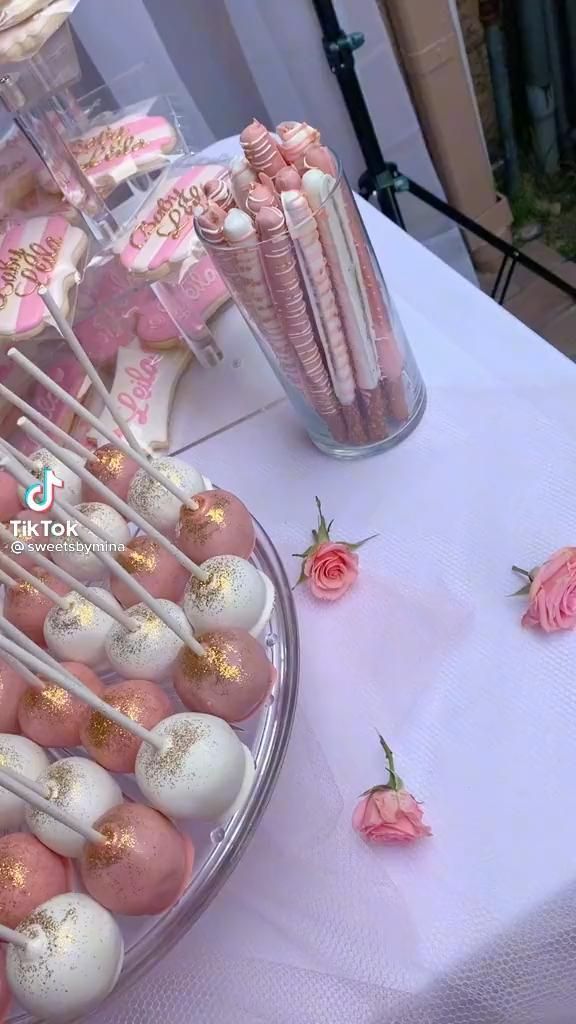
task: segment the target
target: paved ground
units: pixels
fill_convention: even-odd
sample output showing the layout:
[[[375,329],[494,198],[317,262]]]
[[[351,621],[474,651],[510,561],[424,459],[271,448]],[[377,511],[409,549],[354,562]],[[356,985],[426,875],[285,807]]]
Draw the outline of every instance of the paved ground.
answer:
[[[576,304],[565,294],[521,267],[516,267],[505,303],[507,309],[556,347],[572,358],[576,360]],[[576,263],[564,260],[559,254],[540,241],[536,240],[523,246],[524,252],[576,287]],[[496,275],[481,274],[479,278],[481,286],[485,291],[490,292]]]

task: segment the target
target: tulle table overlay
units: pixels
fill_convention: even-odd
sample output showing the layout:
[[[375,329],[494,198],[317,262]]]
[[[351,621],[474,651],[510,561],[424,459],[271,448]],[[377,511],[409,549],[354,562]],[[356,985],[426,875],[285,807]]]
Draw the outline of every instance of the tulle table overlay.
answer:
[[[533,564],[574,538],[576,403],[576,368],[372,211],[382,261],[397,261],[395,297],[429,391],[429,410],[419,429],[400,447],[375,460],[341,465],[313,451],[284,403],[192,448],[184,456],[243,497],[270,534],[295,579],[298,566],[290,553],[304,549],[315,516],[314,495],[318,493],[340,536],[380,534],[361,551],[361,580],[339,605],[315,604],[305,591],[296,594],[302,635],[301,701],[287,759],[271,803],[238,868],[190,934],[137,988],[94,1018],[100,1024],[219,1024],[226,1019],[253,1024],[569,1024],[576,996],[576,864],[574,859],[573,776],[576,759],[576,638],[571,634],[546,638],[520,630],[521,603],[507,596],[515,589],[510,564]],[[350,817],[358,794],[385,774],[374,727],[385,733],[415,794],[423,800],[434,837],[410,848],[368,848],[351,832]]]

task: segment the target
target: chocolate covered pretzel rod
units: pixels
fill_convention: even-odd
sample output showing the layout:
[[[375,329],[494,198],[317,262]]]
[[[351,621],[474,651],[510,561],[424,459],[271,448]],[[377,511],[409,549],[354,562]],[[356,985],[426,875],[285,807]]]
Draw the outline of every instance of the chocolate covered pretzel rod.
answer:
[[[255,120],[244,129],[240,136],[240,140],[246,159],[256,172],[262,172],[274,179],[275,176],[287,163],[282,155],[276,142],[271,133],[259,121]]]
[[[274,207],[265,207],[257,214],[256,225],[259,237],[266,242],[264,257],[264,269],[274,304],[282,320],[288,340],[293,346],[305,373],[309,394],[315,409],[328,426],[335,440],[345,441],[347,432],[328,374],[323,362],[308,313],[298,274],[294,251],[283,213]]]

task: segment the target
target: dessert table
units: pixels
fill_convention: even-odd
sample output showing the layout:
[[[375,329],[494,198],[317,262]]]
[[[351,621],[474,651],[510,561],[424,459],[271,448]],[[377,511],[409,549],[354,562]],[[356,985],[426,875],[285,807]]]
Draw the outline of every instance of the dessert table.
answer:
[[[574,540],[576,404],[576,367],[364,202],[362,212],[428,388],[429,406],[415,433],[388,454],[356,463],[339,463],[316,452],[307,441],[266,365],[233,309],[237,350],[225,368],[190,373],[177,410],[179,444],[188,460],[243,498],[270,534],[295,580],[299,569],[291,553],[306,548],[315,518],[314,496],[319,494],[337,540],[379,535],[361,550],[361,575],[350,594],[334,605],[315,602],[302,587],[296,594],[302,645],[301,699],[288,755],[269,807],[239,866],[186,939],[133,991],[95,1019],[101,1024],[224,1024],[560,1024],[572,1020],[576,986],[576,863],[573,851],[573,773],[576,762],[576,636],[543,636],[520,628],[523,600],[509,596],[519,585],[510,570],[513,561],[530,568]],[[359,793],[387,777],[375,730],[381,731],[395,750],[398,770],[423,806],[435,836],[412,846],[369,848],[351,831],[350,818]],[[224,397],[214,413],[216,391]]]

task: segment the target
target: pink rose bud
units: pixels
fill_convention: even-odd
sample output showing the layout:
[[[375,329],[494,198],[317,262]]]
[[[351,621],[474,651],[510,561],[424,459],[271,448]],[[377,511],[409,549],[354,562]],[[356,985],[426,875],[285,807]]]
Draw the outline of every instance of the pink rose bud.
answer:
[[[350,550],[345,544],[330,541],[319,545],[306,560],[303,568],[304,574],[309,580],[311,592],[316,598],[333,601],[342,597],[353,584],[358,576],[358,556]]]
[[[397,791],[389,788],[376,788],[362,798],[355,810],[352,823],[354,828],[367,843],[401,843],[432,835],[431,829],[424,823],[421,806],[409,792],[403,789]]]
[[[546,632],[576,629],[576,547],[567,547],[556,552],[534,573],[523,573],[531,579],[529,591],[529,606],[522,619],[522,625],[526,627],[540,628]]]

